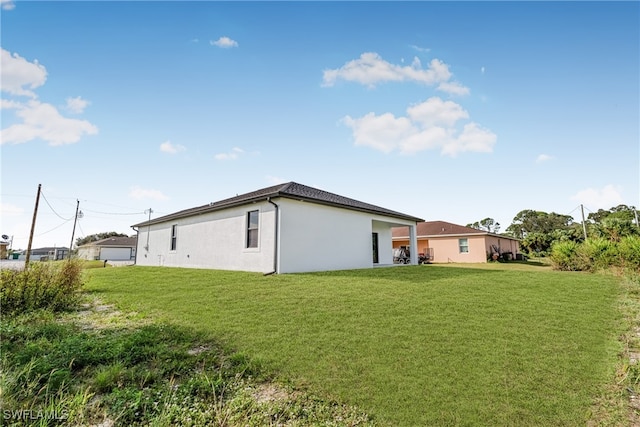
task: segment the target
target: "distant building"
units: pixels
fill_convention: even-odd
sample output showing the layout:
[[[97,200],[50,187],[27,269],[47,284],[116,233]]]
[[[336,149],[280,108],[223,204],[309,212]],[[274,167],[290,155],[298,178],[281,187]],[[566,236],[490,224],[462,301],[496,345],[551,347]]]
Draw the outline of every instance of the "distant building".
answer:
[[[30,256],[30,261],[45,260],[61,260],[69,257],[69,249],[65,247],[44,247],[42,248],[32,249]],[[22,251],[24,252],[19,256],[20,261],[26,259],[26,251]]]
[[[519,240],[512,237],[493,233],[443,221],[428,221],[417,223],[417,248],[419,253],[423,253],[429,261],[436,263],[446,263],[450,262],[463,263],[482,263],[494,256],[510,259],[515,259],[519,256],[520,250]],[[392,239],[394,248],[401,248],[409,245],[409,229],[405,227],[398,227],[393,229],[393,235]]]
[[[137,242],[137,236],[130,237],[110,237],[83,245],[78,247],[78,258],[86,260],[133,261],[135,258]]]

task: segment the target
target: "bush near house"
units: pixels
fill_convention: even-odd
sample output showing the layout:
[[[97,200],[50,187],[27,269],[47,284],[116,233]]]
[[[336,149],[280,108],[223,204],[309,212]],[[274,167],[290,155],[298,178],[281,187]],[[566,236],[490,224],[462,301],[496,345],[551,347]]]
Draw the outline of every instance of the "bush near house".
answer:
[[[70,308],[77,303],[83,286],[82,265],[80,261],[72,259],[59,263],[47,263],[43,262],[33,263],[23,270],[1,269],[0,294],[0,303],[3,315],[16,314],[38,309],[49,309],[53,311],[60,311]]]

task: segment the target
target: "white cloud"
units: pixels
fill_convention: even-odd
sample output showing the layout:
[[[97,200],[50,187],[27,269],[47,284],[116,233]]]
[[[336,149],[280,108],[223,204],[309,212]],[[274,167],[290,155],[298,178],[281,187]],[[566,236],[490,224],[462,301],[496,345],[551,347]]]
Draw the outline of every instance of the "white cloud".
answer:
[[[169,198],[160,191],[153,189],[145,189],[138,186],[130,187],[129,197],[139,200],[146,199],[150,199],[160,201],[168,200]]]
[[[0,213],[4,216],[19,216],[23,214],[24,213],[24,209],[20,207],[10,204],[4,203],[0,203]]]
[[[0,108],[3,109],[17,109],[23,106],[23,104],[17,101],[12,100],[8,100],[4,98],[0,99]]]
[[[493,148],[497,140],[497,136],[489,130],[482,127],[476,123],[469,123],[464,125],[462,132],[456,137],[452,138],[449,142],[444,144],[442,148],[442,154],[447,154],[453,157],[462,152],[492,152]]]
[[[79,114],[83,113],[85,108],[90,104],[89,101],[85,100],[79,96],[74,98],[66,98],[66,109],[71,112],[75,114]]]
[[[432,59],[425,70],[420,61],[416,56],[410,65],[402,66],[389,63],[376,53],[372,52],[362,53],[360,58],[348,62],[340,68],[324,70],[322,86],[331,87],[339,80],[351,81],[365,85],[372,88],[378,83],[385,82],[401,82],[405,81],[416,82],[428,85],[437,85],[437,90],[453,94],[468,94],[470,90],[459,83],[450,81],[452,74],[449,70],[449,66],[438,59]]]
[[[480,70],[481,72],[481,74],[485,74],[485,68],[483,65]]]
[[[3,108],[13,108],[17,109],[16,115],[22,119],[22,123],[15,124],[0,131],[0,144],[20,144],[36,139],[41,139],[54,146],[76,143],[85,135],[98,134],[98,128],[86,120],[64,118],[53,105],[32,100],[24,104],[9,101],[2,104]]]
[[[600,189],[594,188],[588,188],[580,191],[571,197],[571,199],[584,205],[593,210],[600,209],[609,209],[620,204],[623,204],[623,199],[621,195],[621,188],[610,184]]]
[[[219,39],[215,41],[211,40],[209,44],[222,48],[230,48],[237,47],[239,46],[238,42],[228,37],[220,37]]]
[[[176,154],[179,152],[186,151],[186,147],[183,146],[178,144],[172,144],[168,139],[167,141],[161,144],[160,147],[160,151],[171,154]]]
[[[6,10],[7,11],[12,10],[15,8],[15,4],[13,0],[0,0],[2,10]]]
[[[447,126],[451,126],[461,119],[467,119],[470,115],[458,104],[451,101],[444,101],[438,97],[432,97],[426,101],[408,108],[407,111],[408,115],[412,121],[427,125],[442,124]]]
[[[237,159],[240,155],[244,154],[244,150],[241,149],[241,148],[235,147],[228,153],[220,153],[215,155],[214,158],[217,160],[233,160]]]
[[[554,157],[550,155],[544,154],[540,154],[536,159],[536,163],[541,163],[549,161],[554,159]]]
[[[433,96],[424,102],[407,108],[407,117],[397,117],[390,113],[378,115],[372,112],[360,118],[345,117],[341,122],[352,129],[355,146],[367,146],[386,153],[398,150],[401,154],[410,154],[431,149],[440,149],[441,154],[454,157],[463,152],[491,152],[498,137],[492,132],[473,122],[467,123],[461,129],[457,122],[463,119],[468,119],[469,115],[461,106],[451,101],[445,101]]]
[[[398,148],[400,143],[418,132],[409,119],[405,117],[396,118],[393,114],[387,113],[377,116],[371,112],[360,118],[354,118],[347,116],[343,119],[343,123],[352,129],[355,145],[364,146],[368,146],[383,152],[388,153]]]
[[[2,91],[6,92],[12,95],[22,96],[26,96],[34,98],[36,97],[35,93],[31,90],[43,85],[47,78],[47,72],[45,67],[39,64],[37,60],[30,62],[15,53],[13,55],[5,49],[1,49],[0,56],[0,61],[2,64],[1,71]],[[2,4],[4,9],[5,3]]]
[[[52,104],[40,102],[36,94],[33,90],[43,85],[47,80],[47,72],[45,67],[39,64],[37,60],[30,62],[16,53],[12,54],[5,49],[1,49],[0,60],[2,64],[1,71],[2,91],[14,97],[30,96],[31,100],[24,102],[13,99],[1,99],[1,109],[14,109],[18,122],[0,131],[0,144],[20,144],[36,139],[41,139],[54,146],[76,143],[85,135],[97,134],[98,130],[96,126],[85,120],[65,118]],[[66,99],[65,109],[75,114],[82,113],[89,103],[80,97]]]
[[[443,92],[455,95],[467,95],[470,93],[470,89],[464,86],[458,82],[444,82],[437,85],[437,89]]]

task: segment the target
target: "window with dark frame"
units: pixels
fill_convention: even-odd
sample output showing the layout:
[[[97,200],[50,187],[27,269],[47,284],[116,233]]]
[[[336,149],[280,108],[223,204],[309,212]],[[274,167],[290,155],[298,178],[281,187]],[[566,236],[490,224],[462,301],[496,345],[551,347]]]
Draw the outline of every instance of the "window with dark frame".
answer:
[[[258,246],[259,217],[259,210],[247,212],[247,225],[246,244],[246,248],[257,248]]]
[[[175,251],[177,247],[177,224],[173,224],[171,228],[171,235],[170,250]]]
[[[469,252],[468,239],[466,238],[463,238],[459,239],[459,249],[460,253],[467,253]]]

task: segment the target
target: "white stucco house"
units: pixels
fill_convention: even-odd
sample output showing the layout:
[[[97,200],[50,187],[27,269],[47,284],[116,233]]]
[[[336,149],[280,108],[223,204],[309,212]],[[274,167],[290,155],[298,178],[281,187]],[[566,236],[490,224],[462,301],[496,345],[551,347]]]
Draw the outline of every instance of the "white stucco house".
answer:
[[[138,232],[136,259],[136,265],[202,268],[259,272],[266,274],[354,269],[393,264],[392,227],[408,226],[411,244],[416,247],[416,224],[422,219],[293,182],[288,182],[149,220],[132,226]],[[411,264],[417,264],[417,254],[412,254]]]
[[[110,237],[83,245],[78,247],[78,258],[88,260],[129,261],[135,259],[136,247],[137,247],[136,236],[129,237],[120,236],[116,237]]]

